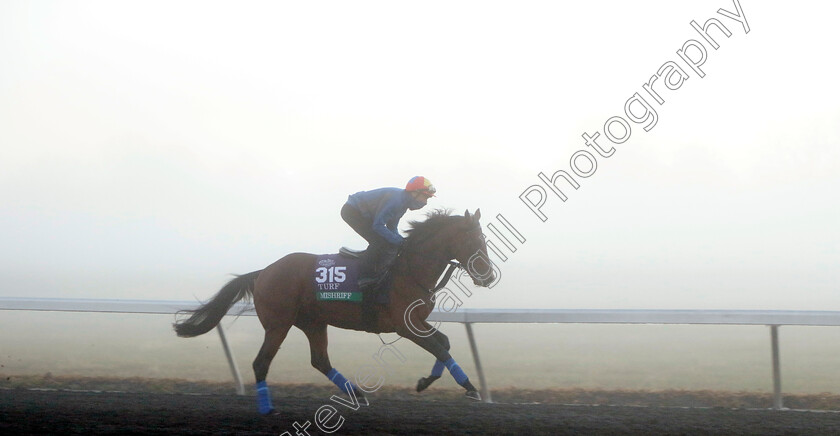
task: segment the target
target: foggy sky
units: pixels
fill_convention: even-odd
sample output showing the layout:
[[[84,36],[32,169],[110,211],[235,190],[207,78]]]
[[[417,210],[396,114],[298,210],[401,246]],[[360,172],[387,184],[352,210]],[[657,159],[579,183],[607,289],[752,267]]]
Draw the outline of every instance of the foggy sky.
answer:
[[[838,208],[840,115],[835,18],[838,7],[819,2],[739,2],[750,29],[716,11],[736,11],[733,1],[716,0],[677,4],[663,1],[588,3],[522,2],[337,2],[293,4],[269,2],[1,2],[0,19],[0,296],[159,299],[208,298],[233,274],[262,268],[290,251],[333,252],[342,244],[363,248],[362,240],[338,216],[348,193],[385,186],[402,186],[414,174],[429,177],[439,190],[428,206],[482,212],[486,235],[506,254],[498,284],[463,299],[465,307],[808,309],[840,310]],[[623,105],[638,92],[658,114],[649,132],[635,122],[627,142],[613,144],[605,138],[604,125],[612,116],[628,117]],[[597,157],[597,168],[561,201],[537,176],[570,169],[570,156],[585,149]],[[662,90],[663,104],[657,104],[642,87],[668,61],[680,65],[688,75],[678,90]],[[513,252],[485,227],[501,213],[525,239]],[[677,52],[691,38],[707,45],[702,78],[682,61]],[[732,35],[709,31],[720,46],[715,51],[689,24],[716,17]],[[546,191],[543,222],[519,198],[530,186],[541,185]],[[585,144],[582,134],[598,132],[615,153],[605,158]],[[423,214],[408,213],[404,223]]]

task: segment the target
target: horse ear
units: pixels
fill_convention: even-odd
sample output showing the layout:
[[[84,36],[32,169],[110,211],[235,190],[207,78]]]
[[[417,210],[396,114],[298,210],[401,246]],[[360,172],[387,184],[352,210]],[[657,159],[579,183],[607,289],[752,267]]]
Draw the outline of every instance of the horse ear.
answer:
[[[478,208],[473,216],[474,216],[473,220],[477,222],[479,221],[481,216],[480,209],[481,208]]]
[[[471,216],[469,212],[469,210],[465,210],[465,217],[469,220]]]

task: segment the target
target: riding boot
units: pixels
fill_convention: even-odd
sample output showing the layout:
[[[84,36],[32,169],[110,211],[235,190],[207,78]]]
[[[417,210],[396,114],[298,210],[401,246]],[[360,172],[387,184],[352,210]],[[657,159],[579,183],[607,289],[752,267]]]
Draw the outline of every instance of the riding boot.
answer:
[[[363,293],[362,310],[362,318],[366,331],[373,332],[378,321],[376,314],[377,307],[379,303],[380,294],[390,286],[390,278],[391,280],[390,268],[394,263],[398,254],[398,246],[386,246],[384,247],[377,247],[378,258],[372,259],[372,276],[365,278],[359,280],[360,289]]]
[[[371,244],[365,251],[360,263],[358,284],[360,291],[366,291],[373,287],[379,280],[377,268],[381,254],[381,248]]]
[[[365,282],[372,276],[371,271],[371,259],[373,256],[373,246],[369,246],[359,255],[358,272],[358,279],[357,279],[360,290],[362,287],[362,283]]]
[[[360,280],[359,282],[361,290],[372,290],[376,292],[388,287],[391,275],[390,270],[398,256],[399,246],[390,246],[379,247],[376,251],[377,257],[371,260],[370,275]]]

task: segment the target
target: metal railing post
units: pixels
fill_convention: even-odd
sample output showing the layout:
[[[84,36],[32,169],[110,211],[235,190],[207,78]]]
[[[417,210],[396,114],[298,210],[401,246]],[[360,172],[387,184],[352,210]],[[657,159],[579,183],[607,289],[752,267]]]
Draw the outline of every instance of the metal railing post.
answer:
[[[771,325],[771,338],[772,360],[773,389],[774,393],[773,400],[773,409],[778,410],[782,409],[783,405],[781,385],[780,360],[779,354],[778,331],[778,325]]]
[[[236,391],[238,395],[245,395],[244,387],[239,370],[228,343],[223,329],[221,323],[219,323],[216,329],[218,332],[232,373],[236,384]]]
[[[488,403],[492,403],[491,393],[487,384],[478,353],[476,343],[471,325],[472,324],[466,321],[465,325],[470,345],[474,360],[475,365],[479,378],[482,401]]]

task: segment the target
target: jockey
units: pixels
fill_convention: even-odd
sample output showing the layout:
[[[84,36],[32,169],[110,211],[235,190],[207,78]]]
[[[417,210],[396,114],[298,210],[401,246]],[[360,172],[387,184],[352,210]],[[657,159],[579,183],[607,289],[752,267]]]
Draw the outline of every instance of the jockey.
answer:
[[[385,276],[388,270],[395,260],[400,247],[404,243],[404,239],[398,232],[397,225],[407,210],[417,210],[425,206],[429,198],[435,195],[436,189],[429,180],[421,176],[415,176],[409,180],[404,189],[390,187],[358,192],[349,196],[341,211],[341,216],[344,221],[369,243],[365,254],[359,282],[361,288],[366,288],[379,283]]]

